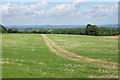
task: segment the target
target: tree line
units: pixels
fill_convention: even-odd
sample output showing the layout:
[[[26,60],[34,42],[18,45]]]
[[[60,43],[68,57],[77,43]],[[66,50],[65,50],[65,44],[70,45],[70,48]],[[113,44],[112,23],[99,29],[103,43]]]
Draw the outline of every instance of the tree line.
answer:
[[[72,29],[63,29],[53,30],[52,33],[55,34],[73,34],[82,35],[86,35],[99,36],[116,36],[120,34],[120,29],[118,28],[116,29],[112,28],[100,27],[100,28],[95,25],[88,24],[86,27],[86,28]]]
[[[3,25],[2,28],[2,33],[27,33],[32,34],[30,33],[37,34],[70,34],[81,35],[85,35],[100,36],[116,36],[120,34],[120,30],[118,27],[117,29],[104,27],[100,27],[100,28],[95,25],[88,24],[86,27],[87,28],[83,28],[71,29],[61,29],[47,30],[42,30],[44,29],[38,30],[25,31],[21,31],[13,29],[6,29]]]

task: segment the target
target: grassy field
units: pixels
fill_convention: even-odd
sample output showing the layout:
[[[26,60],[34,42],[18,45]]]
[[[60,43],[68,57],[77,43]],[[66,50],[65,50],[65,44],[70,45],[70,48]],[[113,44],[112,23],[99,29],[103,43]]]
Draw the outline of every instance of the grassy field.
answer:
[[[111,38],[112,37],[107,37],[91,36],[85,36],[81,35],[83,36],[77,35],[57,35],[53,34],[55,35],[47,35],[50,39],[54,41],[55,43],[63,48],[75,53],[83,56],[87,56],[92,58],[106,60],[104,61],[117,62],[118,60],[118,41],[117,37]]]
[[[118,73],[117,68],[117,48],[117,39],[112,38],[98,37],[87,36],[73,35],[47,35],[47,37],[42,36],[44,35],[36,34],[3,34],[2,37],[2,69],[3,77],[6,78],[81,78],[100,77],[117,77]],[[75,54],[83,56],[83,58],[82,57],[78,60],[73,58],[63,57],[58,53],[66,53],[66,52],[70,53],[71,52]],[[95,64],[93,64],[92,60],[91,62],[83,59],[84,58],[87,59],[91,58],[92,59],[96,59]],[[64,52],[57,51],[59,52],[54,52],[58,50],[56,49],[61,49],[61,50],[65,49],[64,51]],[[56,43],[55,44],[51,45],[53,43],[49,41],[51,40]],[[53,45],[57,44],[60,47],[57,47]],[[48,36],[50,40],[47,39]],[[108,62],[112,62],[110,63],[108,65]],[[48,41],[49,43],[45,42]],[[69,51],[65,51],[65,50],[67,50]],[[79,60],[81,59],[82,59],[84,60]],[[97,63],[98,60],[98,65]]]

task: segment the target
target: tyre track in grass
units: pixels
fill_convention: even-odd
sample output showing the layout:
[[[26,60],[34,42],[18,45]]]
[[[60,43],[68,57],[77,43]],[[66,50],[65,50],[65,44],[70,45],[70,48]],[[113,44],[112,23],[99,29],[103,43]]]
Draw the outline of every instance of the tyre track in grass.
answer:
[[[55,54],[66,59],[73,60],[74,61],[88,63],[96,65],[100,67],[100,66],[103,67],[110,69],[118,69],[118,65],[117,67],[118,63],[114,62],[109,62],[98,59],[94,59],[87,57],[78,55],[74,53],[64,49],[57,45],[44,34],[42,34],[42,36],[45,41],[47,45],[50,49],[52,52],[57,53]]]

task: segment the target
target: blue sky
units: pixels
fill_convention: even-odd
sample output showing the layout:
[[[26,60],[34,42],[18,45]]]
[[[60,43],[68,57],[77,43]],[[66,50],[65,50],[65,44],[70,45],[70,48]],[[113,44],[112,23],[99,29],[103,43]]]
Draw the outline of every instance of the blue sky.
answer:
[[[45,1],[37,2],[14,2],[4,1],[0,6],[1,8],[2,6],[2,24],[5,25],[85,25],[89,23],[94,24],[99,24],[97,25],[104,24],[117,24],[118,22],[118,3],[116,2],[81,2],[77,1],[71,2],[49,2]]]

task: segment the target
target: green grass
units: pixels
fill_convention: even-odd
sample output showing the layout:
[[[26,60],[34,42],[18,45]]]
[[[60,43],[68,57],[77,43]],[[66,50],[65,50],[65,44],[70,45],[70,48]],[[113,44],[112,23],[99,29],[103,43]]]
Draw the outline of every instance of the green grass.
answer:
[[[81,35],[83,36],[79,35],[61,35],[57,34],[59,35],[53,34],[55,35],[46,35],[58,45],[65,49],[80,55],[90,57],[90,58],[101,59],[107,61],[114,62],[118,62],[118,39],[104,37],[96,36],[87,36]]]
[[[77,62],[65,59],[58,56],[55,53],[51,52],[49,48],[46,44],[44,40],[40,34],[3,34],[2,37],[2,61],[2,73],[3,78],[79,78],[98,77],[116,77],[118,74],[117,69],[113,69],[102,67],[96,66],[93,64],[81,62]],[[105,53],[98,54],[98,52],[96,52],[89,50],[93,48],[98,49],[108,49],[112,51],[117,49],[116,48],[117,40],[115,39],[104,38],[83,36],[71,35],[46,35],[51,39],[57,44],[64,48],[76,53],[77,54],[85,56],[91,56],[96,58],[100,55],[101,58],[99,59],[104,59],[109,61],[115,61],[116,63],[117,53],[113,53],[108,51],[106,51],[107,53],[103,52]],[[87,42],[92,42],[90,45],[94,44],[92,43],[100,44],[101,47],[103,45],[101,44],[106,44],[105,48],[101,48],[96,46],[95,45],[90,47],[89,45],[87,48],[87,44],[83,44],[88,40],[85,39],[87,39],[91,40]],[[72,45],[76,44],[80,45],[77,43],[80,43],[84,46],[69,46]],[[107,44],[113,44],[114,44],[114,47],[109,47],[107,48]],[[98,39],[102,39],[104,43],[97,43],[101,40]],[[105,40],[110,40],[110,42],[108,43],[108,41],[104,41]],[[106,58],[108,57],[112,58],[110,59]],[[74,44],[73,42],[74,39]],[[96,41],[99,40],[98,42]],[[78,50],[81,49],[80,51]],[[93,52],[95,53],[90,53]],[[97,55],[94,54],[96,53]],[[88,47],[88,51],[87,49]],[[82,49],[82,53],[81,51]]]

